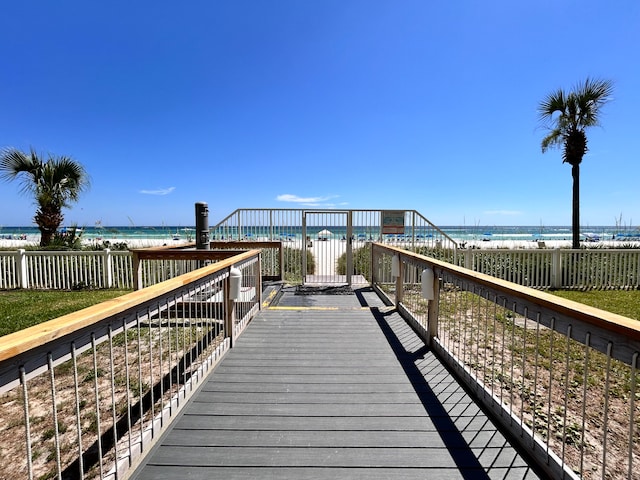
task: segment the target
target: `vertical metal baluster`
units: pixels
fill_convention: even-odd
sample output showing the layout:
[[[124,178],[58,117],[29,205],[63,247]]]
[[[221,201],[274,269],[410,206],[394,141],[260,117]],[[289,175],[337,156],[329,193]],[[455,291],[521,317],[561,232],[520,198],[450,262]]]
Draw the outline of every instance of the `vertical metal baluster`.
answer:
[[[459,337],[459,342],[461,353],[459,357],[463,370],[466,364],[467,351],[467,347],[468,341],[466,337],[467,333],[467,311],[473,308],[473,303],[471,300],[471,307],[469,306],[470,300],[470,295],[472,292],[467,289],[467,285],[465,283],[464,293],[462,298],[464,303],[463,306],[462,314],[460,319],[461,333]]]
[[[174,312],[173,316],[174,320],[174,325],[172,328],[171,319],[171,315],[168,321],[168,338],[167,345],[168,351],[169,373],[169,389],[174,395],[174,389],[175,387],[175,396],[177,404],[179,404],[179,397],[177,393],[179,387],[177,382],[174,388],[173,380],[174,359],[174,355],[172,347],[173,345],[172,338],[177,330],[178,314],[178,304],[177,299],[174,295],[173,300],[173,306]],[[176,371],[177,369],[177,361],[176,363]],[[171,409],[173,405],[171,402]]]
[[[582,410],[581,441],[580,444],[580,463],[579,472],[582,476],[584,469],[585,431],[586,417],[587,389],[588,381],[589,363],[590,341],[591,333],[587,332],[584,345],[585,351],[585,359],[584,368],[583,387]]]
[[[197,354],[194,343],[193,336],[194,325],[196,325],[196,319],[189,311],[188,330],[188,334],[189,342],[187,350],[189,353],[189,376],[192,381],[193,386],[194,374],[193,369],[194,371],[195,355]],[[184,292],[187,296],[197,295],[197,290]]]
[[[607,346],[607,361],[606,368],[604,413],[603,434],[602,478],[605,480],[606,476],[607,442],[608,438],[609,396],[610,378],[611,369],[612,351],[613,345],[610,341]]]
[[[128,330],[126,320],[123,319],[124,349],[125,375],[126,392],[127,412],[127,420],[128,454],[129,468],[132,464],[133,446],[131,417],[132,413],[130,379],[128,336]]]
[[[525,307],[523,312],[524,316],[523,339],[522,367],[522,389],[520,395],[521,404],[520,411],[520,428],[521,436],[523,431],[524,423],[524,412],[525,396],[526,394],[525,389],[525,385],[527,362],[527,338],[528,316],[528,307]]]
[[[19,367],[20,381],[22,385],[23,393],[23,405],[25,424],[25,435],[28,476],[29,480],[33,480],[34,476],[32,457],[32,450],[30,426],[29,407],[29,400],[26,376],[24,367]]]
[[[81,480],[84,478],[83,451],[82,436],[82,427],[81,416],[79,383],[78,372],[76,347],[74,342],[71,343],[71,352],[73,367],[73,373],[74,389],[76,409],[76,424],[78,444],[78,457],[79,467],[78,475]]]
[[[114,464],[115,478],[118,479],[118,445],[117,422],[117,410],[115,388],[116,388],[115,381],[115,371],[113,345],[113,336],[112,325],[109,325],[108,330],[109,359],[110,367],[111,395],[113,429],[114,447]]]
[[[187,344],[186,333],[187,323],[186,318],[183,318],[182,325],[182,347],[181,352],[183,369],[182,370],[183,382],[183,386],[186,387],[187,367],[187,355],[186,342]],[[187,393],[186,388],[184,393],[186,398]]]
[[[158,344],[159,365],[160,407],[160,421],[161,429],[164,425],[163,423],[164,401],[164,373],[163,362],[164,364],[163,355],[163,323],[161,315],[158,321],[158,338],[159,346]],[[168,302],[165,299],[165,303],[167,315],[167,323],[169,319],[170,307],[166,302]]]
[[[53,361],[51,352],[47,354],[47,359],[50,381],[50,390],[52,401],[52,412],[54,428],[54,440],[56,459],[57,478],[62,479],[62,474],[60,454],[60,439],[58,423],[58,417],[56,397],[55,378]]]
[[[534,361],[534,390],[533,394],[532,415],[532,441],[531,446],[534,447],[535,445],[536,424],[537,402],[538,371],[539,363],[540,332],[541,314],[539,311],[536,315],[536,333]]]
[[[155,401],[154,394],[154,378],[153,371],[154,373],[153,358],[153,347],[152,330],[151,311],[149,307],[147,310],[148,332],[148,344],[149,366],[150,409],[151,415],[151,435],[154,439],[156,435],[155,428],[155,412],[154,405]],[[157,307],[157,311],[160,312],[160,305],[158,302]]]
[[[475,354],[475,358],[473,358],[473,369],[476,385],[479,377],[479,368],[480,364],[479,359],[480,337],[479,329],[476,329]],[[478,319],[483,318],[484,309],[482,308],[483,304],[482,299],[483,301],[482,295],[481,297],[482,291],[477,297],[477,311]],[[472,336],[474,331],[474,326],[477,325],[477,321],[472,324],[470,330]]]
[[[97,438],[98,448],[99,464],[100,478],[104,478],[103,455],[101,433],[100,410],[100,405],[99,386],[98,375],[97,346],[95,336],[92,332],[91,337],[91,341],[93,357],[94,381],[94,391],[96,411]]]
[[[486,315],[484,327],[484,337],[483,341],[484,345],[484,357],[483,361],[482,374],[483,382],[486,387],[487,381],[487,359],[488,355],[489,327],[490,311],[492,307],[495,303],[491,301],[487,300],[485,312],[486,312]],[[491,384],[491,390],[493,390],[493,386]],[[489,292],[487,296],[491,295]],[[483,390],[486,392],[486,388]]]
[[[144,396],[142,374],[142,356],[141,325],[140,317],[138,315],[136,319],[137,331],[137,345],[138,359],[137,363],[138,375],[139,408],[140,436],[140,451],[144,451],[144,413],[143,398]]]
[[[502,334],[501,338],[503,343],[501,350],[501,367],[500,390],[500,396],[501,404],[504,405],[504,389],[505,367],[505,358],[506,336],[506,318],[503,318],[502,325]],[[502,306],[503,308],[503,314],[505,314],[507,309],[506,306],[508,300],[504,297]]]
[[[513,302],[511,311],[513,315],[512,325],[511,332],[510,355],[510,400],[509,409],[510,417],[514,416],[513,415],[514,401],[514,385],[515,363],[515,336],[516,320],[515,316],[516,308],[516,304],[517,303]]]
[[[632,358],[631,369],[631,393],[629,422],[628,463],[629,461],[628,474],[628,478],[632,478],[633,466],[633,457],[635,414],[635,401],[637,381],[637,370],[639,353],[635,352]]]
[[[496,359],[496,342],[498,306],[498,296],[496,295],[494,306],[493,319],[492,349],[491,353],[492,357],[491,368],[491,392],[494,397],[495,395],[495,391]]]
[[[564,406],[562,430],[562,453],[561,457],[563,468],[566,464],[565,460],[566,444],[566,432],[568,408],[569,371],[570,363],[570,346],[572,327],[570,324],[567,329],[566,340],[566,347],[564,381],[565,384],[564,389]]]
[[[556,318],[552,317],[550,327],[550,352],[549,359],[550,357],[549,368],[549,377],[547,413],[547,429],[546,450],[548,456],[550,447],[550,441],[552,436],[551,425],[552,392],[553,380],[553,360],[555,333],[555,319]]]
[[[178,315],[176,315],[175,328],[174,334],[175,338],[175,358],[176,378],[177,386],[176,384],[177,394],[176,396],[177,400],[177,406],[181,405],[180,404],[180,397],[179,393],[182,382],[180,367],[180,355],[179,344],[180,328],[178,324]],[[181,320],[184,322],[184,319]],[[176,307],[177,310],[177,304]]]

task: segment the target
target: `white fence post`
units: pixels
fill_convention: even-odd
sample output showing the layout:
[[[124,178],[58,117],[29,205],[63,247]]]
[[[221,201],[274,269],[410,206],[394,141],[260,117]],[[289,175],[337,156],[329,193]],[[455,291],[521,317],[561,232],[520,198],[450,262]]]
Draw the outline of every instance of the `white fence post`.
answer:
[[[551,284],[551,288],[556,289],[561,288],[562,280],[562,271],[561,266],[562,266],[560,250],[559,248],[554,248],[552,254],[552,261]]]
[[[464,250],[464,263],[463,267],[468,269],[473,270],[473,252],[471,248]]]
[[[103,276],[104,286],[107,288],[113,288],[113,261],[110,249],[104,249],[103,264]]]
[[[26,257],[24,249],[18,249],[16,256],[16,272],[18,276],[18,283],[19,287],[26,290],[29,286],[27,271],[27,264]]]

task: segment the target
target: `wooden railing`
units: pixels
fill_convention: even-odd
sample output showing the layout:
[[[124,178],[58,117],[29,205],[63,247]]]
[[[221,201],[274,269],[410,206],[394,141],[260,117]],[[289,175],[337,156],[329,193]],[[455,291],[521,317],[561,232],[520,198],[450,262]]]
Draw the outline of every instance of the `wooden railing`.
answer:
[[[380,244],[374,244],[372,250],[372,283],[375,289],[387,297],[424,337],[431,347],[458,375],[475,395],[514,436],[551,478],[639,478],[640,466],[640,322],[424,256]]]
[[[0,399],[3,406],[0,416],[0,478],[23,479],[46,478],[113,479],[125,477],[141,455],[147,453],[206,375],[229,348],[261,306],[260,251],[250,250],[218,261],[214,264],[103,303],[0,338]]]

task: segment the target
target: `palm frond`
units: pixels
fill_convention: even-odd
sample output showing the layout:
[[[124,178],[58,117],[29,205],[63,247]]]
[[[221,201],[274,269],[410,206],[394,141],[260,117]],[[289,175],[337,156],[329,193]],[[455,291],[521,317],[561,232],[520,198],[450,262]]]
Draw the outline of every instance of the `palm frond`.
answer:
[[[564,139],[562,133],[559,129],[555,129],[550,132],[546,137],[544,137],[541,143],[542,151],[544,153],[550,148],[558,145],[563,143]]]

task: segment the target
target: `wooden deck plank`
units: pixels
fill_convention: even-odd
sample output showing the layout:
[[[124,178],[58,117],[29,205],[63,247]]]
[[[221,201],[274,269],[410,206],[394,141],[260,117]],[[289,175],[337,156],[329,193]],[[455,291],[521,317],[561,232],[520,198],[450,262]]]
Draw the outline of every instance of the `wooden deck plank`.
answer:
[[[438,360],[424,345],[395,311],[363,310],[354,295],[335,302],[339,309],[322,309],[332,302],[326,298],[313,300],[307,296],[305,302],[291,301],[292,309],[269,309],[260,313],[215,370],[156,449],[148,456],[146,465],[133,475],[134,480],[192,478],[259,479],[347,479],[488,478],[527,479],[538,478]]]

